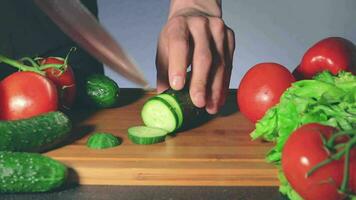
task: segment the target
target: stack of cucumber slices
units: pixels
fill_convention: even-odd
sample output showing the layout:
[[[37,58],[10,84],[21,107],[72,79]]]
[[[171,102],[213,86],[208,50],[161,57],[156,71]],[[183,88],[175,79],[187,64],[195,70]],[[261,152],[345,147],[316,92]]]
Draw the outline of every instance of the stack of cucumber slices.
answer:
[[[142,109],[141,114],[142,119],[145,126],[138,126],[132,127],[128,129],[128,136],[133,143],[140,144],[152,144],[164,141],[166,136],[171,133],[175,132],[187,124],[184,123],[187,119],[184,118],[197,116],[201,114],[203,109],[198,108],[194,106],[190,98],[189,91],[187,90],[175,91],[170,89],[163,93],[153,97],[147,100]]]
[[[170,133],[174,132],[182,126],[183,122],[183,111],[181,107],[176,98],[169,94],[164,93],[153,97],[146,101],[142,109],[141,114],[142,119],[145,126],[138,126],[132,127],[128,129],[128,134],[130,139],[133,143],[140,144],[152,144],[164,141],[166,136]]]

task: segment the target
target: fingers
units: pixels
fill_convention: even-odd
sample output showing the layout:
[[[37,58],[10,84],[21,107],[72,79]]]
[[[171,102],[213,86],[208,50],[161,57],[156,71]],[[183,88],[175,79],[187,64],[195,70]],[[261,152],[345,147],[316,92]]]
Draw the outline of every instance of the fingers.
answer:
[[[213,70],[211,70],[211,85],[206,107],[207,112],[211,114],[216,114],[218,111],[220,106],[219,102],[220,102],[224,93],[224,81],[226,74],[225,51],[224,43],[226,42],[226,35],[225,26],[224,22],[220,19],[216,18],[212,18],[209,22],[211,32],[214,44],[214,49]]]
[[[230,82],[232,69],[233,65],[233,57],[235,49],[235,35],[233,31],[233,30],[228,27],[226,27],[226,42],[224,45],[225,51],[228,53],[225,53],[226,73],[224,80],[224,89],[222,97],[220,100],[219,105],[221,106],[225,104],[227,94],[229,90],[229,86]]]
[[[235,43],[234,34],[232,30],[228,28],[220,18],[201,16],[180,16],[172,18],[161,33],[156,55],[157,77],[157,91],[161,92],[170,87],[176,90],[183,89],[186,79],[187,66],[192,65],[192,73],[190,83],[190,96],[195,106],[200,107],[206,106],[206,110],[211,114],[215,114],[224,103],[228,89],[230,80]]]
[[[168,41],[168,47],[169,47],[168,51],[169,67],[168,66],[169,82],[171,87],[176,90],[180,90],[184,87],[186,76],[186,71],[189,64],[188,62],[189,54],[189,31],[184,17],[177,17],[172,19],[167,27]]]
[[[164,34],[162,32],[161,34],[157,48],[156,59],[157,79],[157,93],[161,93],[167,89],[169,88],[168,71],[168,48],[167,43],[168,43],[165,37],[161,36]]]
[[[209,74],[212,64],[212,55],[210,43],[211,43],[211,34],[209,30],[209,24],[207,18],[200,17],[190,18],[189,22],[189,27],[193,40],[194,44],[194,48],[192,64],[192,75],[190,85],[190,95],[195,106],[200,107],[204,107],[206,104],[206,90],[208,83]]]

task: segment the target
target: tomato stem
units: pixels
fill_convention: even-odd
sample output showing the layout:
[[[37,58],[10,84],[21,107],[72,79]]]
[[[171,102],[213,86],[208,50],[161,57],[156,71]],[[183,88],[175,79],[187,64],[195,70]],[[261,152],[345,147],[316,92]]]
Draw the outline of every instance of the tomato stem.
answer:
[[[20,59],[19,60],[19,61],[24,62],[25,61],[29,61],[27,62],[31,63],[31,65],[37,69],[39,69],[39,67],[38,63],[35,62],[32,58],[28,57],[24,57]]]
[[[350,154],[351,150],[356,144],[356,137],[353,137],[350,142],[349,142],[345,148],[346,150],[344,164],[344,169],[343,180],[340,189],[341,192],[345,193],[349,192],[346,190],[348,190],[349,174],[350,158]]]
[[[1,61],[5,63],[22,71],[27,71],[34,72],[39,74],[44,75],[45,73],[38,69],[37,68],[28,66],[17,61],[6,57],[2,55],[0,55],[0,61]]]
[[[55,68],[59,70],[61,70],[61,68],[64,68],[64,64],[45,64],[40,66],[40,70],[44,70],[50,68]]]
[[[345,153],[345,150],[347,149],[344,149],[338,152],[339,153],[334,154],[330,157],[329,158],[324,160],[320,162],[310,169],[307,173],[307,177],[309,177],[317,170],[325,165],[326,165],[335,160],[339,160]]]
[[[326,147],[329,148],[333,148],[334,146],[335,141],[338,137],[347,135],[352,136],[356,134],[356,130],[350,130],[346,131],[341,131],[335,134],[334,134],[331,136],[326,144]]]
[[[71,53],[75,51],[76,51],[76,47],[71,47],[64,60],[64,66],[67,67],[68,60]]]

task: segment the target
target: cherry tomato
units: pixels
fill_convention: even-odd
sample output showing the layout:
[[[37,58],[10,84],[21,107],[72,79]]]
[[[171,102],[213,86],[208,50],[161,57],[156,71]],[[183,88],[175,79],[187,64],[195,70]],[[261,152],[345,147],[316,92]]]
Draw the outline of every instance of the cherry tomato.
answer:
[[[293,76],[288,69],[281,65],[276,63],[261,63],[254,66],[250,69],[248,71],[241,80],[237,95],[237,100],[241,113],[245,115],[247,118],[253,122],[255,122],[262,118],[267,110],[279,102],[280,97],[287,88],[291,86],[291,83],[295,81]]]
[[[31,117],[52,111],[57,110],[58,98],[57,91],[54,85],[50,80],[43,76],[39,74],[32,72],[16,72],[3,79],[0,83],[0,120],[14,120],[27,118]]]
[[[76,86],[74,74],[72,69],[68,64],[66,70],[67,71],[62,72],[58,69],[54,68],[49,68],[45,70],[46,74],[46,75],[56,86],[58,90],[58,94],[60,103],[62,107],[66,108],[70,108],[74,102],[75,101],[76,91]],[[64,59],[59,57],[49,57],[40,61],[41,66],[42,65],[47,64],[64,64]]]
[[[307,172],[320,162],[328,158],[330,154],[323,144],[322,139],[322,134],[325,138],[329,138],[335,130],[333,127],[312,123],[303,126],[297,129],[288,139],[283,149],[282,156],[282,168],[288,181],[298,194],[307,200],[332,200],[343,199],[343,195],[338,192],[340,186],[343,179],[344,159],[336,160],[318,169],[307,178]],[[356,151],[352,150],[352,153],[350,161],[350,171],[349,188],[356,193]]]
[[[342,70],[351,72],[356,74],[356,46],[350,41],[344,38],[338,37],[330,37],[322,40],[318,42],[308,49],[304,55],[299,66],[298,65],[297,70],[293,73],[302,78],[310,78],[321,71],[328,70],[332,73],[335,74]]]

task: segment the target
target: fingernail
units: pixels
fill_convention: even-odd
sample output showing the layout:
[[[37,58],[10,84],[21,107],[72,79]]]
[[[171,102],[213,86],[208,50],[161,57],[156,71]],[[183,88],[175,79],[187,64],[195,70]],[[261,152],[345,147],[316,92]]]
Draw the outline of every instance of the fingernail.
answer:
[[[195,93],[194,100],[197,107],[203,107],[205,104],[205,97],[204,93],[200,92],[196,94]]]
[[[172,80],[172,85],[171,85],[173,89],[180,89],[182,88],[184,84],[184,80],[182,76],[174,76]]]
[[[218,110],[216,105],[217,104],[211,101],[209,101],[206,106],[206,109],[209,114],[216,114]]]

